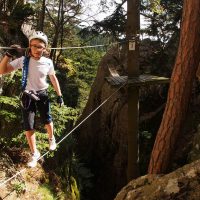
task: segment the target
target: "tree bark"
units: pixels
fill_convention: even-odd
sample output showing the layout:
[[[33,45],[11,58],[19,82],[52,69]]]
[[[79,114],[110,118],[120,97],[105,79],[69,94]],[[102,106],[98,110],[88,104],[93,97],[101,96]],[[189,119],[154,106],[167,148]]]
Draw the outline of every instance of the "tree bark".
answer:
[[[157,134],[150,161],[149,168],[149,174],[155,173],[156,174],[163,173],[167,172],[169,167],[170,159],[174,150],[176,140],[180,132],[183,125],[186,114],[192,89],[193,80],[194,80],[196,71],[200,60],[200,0],[185,0],[183,8],[182,21],[181,32],[179,46],[175,64],[172,74],[168,95],[167,102],[165,110],[161,124]]]
[[[45,16],[45,12],[46,0],[42,0],[42,4],[41,9],[39,12],[39,19],[38,26],[38,30],[43,31],[44,29],[44,24]]]

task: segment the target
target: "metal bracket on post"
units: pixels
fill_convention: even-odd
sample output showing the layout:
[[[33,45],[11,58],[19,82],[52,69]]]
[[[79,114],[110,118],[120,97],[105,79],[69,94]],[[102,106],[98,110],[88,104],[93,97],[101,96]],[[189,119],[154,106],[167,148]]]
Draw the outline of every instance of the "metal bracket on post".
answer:
[[[129,40],[129,51],[135,51],[135,37],[133,37],[133,38]]]
[[[139,34],[136,35],[131,37],[133,38],[129,39],[129,51],[135,51],[136,45],[136,40],[139,36]]]

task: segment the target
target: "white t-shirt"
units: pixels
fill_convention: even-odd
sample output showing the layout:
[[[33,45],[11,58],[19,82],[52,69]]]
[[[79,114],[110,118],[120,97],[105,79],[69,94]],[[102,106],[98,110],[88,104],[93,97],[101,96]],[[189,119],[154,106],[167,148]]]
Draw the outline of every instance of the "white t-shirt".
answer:
[[[55,73],[54,66],[52,60],[48,58],[44,57],[42,57],[38,60],[36,60],[31,57],[29,62],[28,71],[27,84],[25,89],[28,90],[33,90],[35,91],[47,89],[49,84],[47,82],[47,75],[54,75]],[[10,62],[10,64],[15,70],[18,69],[23,68],[23,64],[25,57],[23,56]]]

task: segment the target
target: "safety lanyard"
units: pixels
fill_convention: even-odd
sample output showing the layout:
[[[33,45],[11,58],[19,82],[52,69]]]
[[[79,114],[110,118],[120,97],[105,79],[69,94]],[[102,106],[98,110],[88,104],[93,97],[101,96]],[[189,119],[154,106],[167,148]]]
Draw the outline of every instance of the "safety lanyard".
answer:
[[[28,69],[30,58],[31,57],[25,56],[24,60],[23,61],[22,76],[22,91],[24,91],[27,84],[28,73]]]

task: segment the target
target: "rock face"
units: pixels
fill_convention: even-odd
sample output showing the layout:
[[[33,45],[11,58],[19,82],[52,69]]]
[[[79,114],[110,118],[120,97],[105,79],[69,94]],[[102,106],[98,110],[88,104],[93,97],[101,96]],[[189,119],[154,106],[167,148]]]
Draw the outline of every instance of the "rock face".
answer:
[[[112,87],[106,82],[105,77],[111,76],[108,67],[109,66],[114,66],[116,71],[121,75],[126,74],[125,54],[117,48],[112,48],[103,58],[99,66],[96,78],[92,87],[88,102],[83,112],[82,116],[79,120],[81,121],[100,105],[105,100],[109,97],[111,98],[95,112],[87,121],[82,124],[77,133],[78,139],[78,151],[82,156],[83,162],[92,167],[92,170],[95,175],[94,189],[99,195],[93,194],[92,195],[91,199],[99,200],[98,199],[110,200],[116,193],[126,182],[127,142],[127,95],[125,86],[117,92],[115,91],[119,88]],[[112,97],[109,96],[116,92]]]
[[[149,175],[144,176],[132,181],[120,191],[114,200],[170,200],[174,199],[187,200],[199,200],[200,198],[200,159],[190,164],[184,166],[169,174],[163,176]]]

